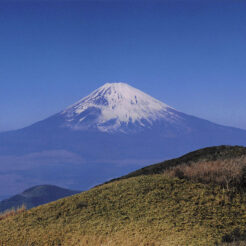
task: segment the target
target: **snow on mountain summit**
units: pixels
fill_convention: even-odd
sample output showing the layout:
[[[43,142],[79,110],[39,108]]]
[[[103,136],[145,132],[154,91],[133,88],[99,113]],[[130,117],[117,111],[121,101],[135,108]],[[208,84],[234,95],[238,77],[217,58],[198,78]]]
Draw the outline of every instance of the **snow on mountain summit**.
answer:
[[[127,127],[133,126],[142,127],[151,126],[154,121],[161,119],[172,121],[174,117],[173,116],[172,108],[141,91],[125,83],[107,83],[68,108],[61,113],[66,118],[66,125],[74,128],[75,129],[96,128],[101,131],[108,132],[117,131],[115,130],[125,131]]]

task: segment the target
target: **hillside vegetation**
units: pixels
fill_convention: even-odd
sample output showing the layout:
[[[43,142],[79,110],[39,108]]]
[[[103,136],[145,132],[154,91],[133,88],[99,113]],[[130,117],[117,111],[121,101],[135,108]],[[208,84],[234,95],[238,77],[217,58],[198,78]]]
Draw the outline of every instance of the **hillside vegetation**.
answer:
[[[246,156],[242,156],[237,158],[220,160],[208,161],[203,161],[193,162],[189,164],[183,164],[170,168],[163,173],[170,177],[176,177],[180,178],[208,184],[215,184],[219,185],[232,193],[238,191],[244,192],[246,187]]]
[[[195,179],[179,166],[185,174],[181,177],[176,177],[172,168],[156,174],[140,175],[130,178],[126,178],[96,187],[88,191],[28,210],[13,217],[8,217],[0,222],[0,245],[16,245],[20,246],[39,245],[69,245],[114,246],[118,245],[133,246],[146,245],[150,246],[173,245],[215,245],[235,241],[244,241],[246,234],[245,228],[246,220],[246,196],[243,190],[234,189],[231,185],[227,189],[217,182]],[[235,163],[243,163],[245,159],[241,153],[244,148],[238,147],[226,147],[226,152],[233,150],[231,155],[225,158],[209,159],[216,166],[218,160],[226,163],[235,159]],[[188,166],[193,169],[205,164],[205,158],[197,158],[197,162],[193,160]],[[214,148],[214,152],[218,152],[218,148]],[[209,153],[213,156],[211,147]]]

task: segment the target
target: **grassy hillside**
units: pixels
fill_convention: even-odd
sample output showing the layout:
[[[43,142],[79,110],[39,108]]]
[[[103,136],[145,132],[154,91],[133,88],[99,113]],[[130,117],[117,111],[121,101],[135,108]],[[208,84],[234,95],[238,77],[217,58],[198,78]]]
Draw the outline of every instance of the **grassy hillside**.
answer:
[[[118,245],[133,246],[146,245],[150,246],[171,245],[214,245],[235,240],[243,240],[245,236],[246,212],[246,194],[242,191],[227,189],[216,183],[205,183],[192,179],[177,178],[163,173],[144,175],[123,179],[96,187],[88,191],[44,205],[32,209],[0,221],[0,245],[16,245],[20,246],[37,245],[87,245],[96,246],[103,245],[114,246]],[[240,154],[229,158],[232,160],[242,154],[239,146]]]
[[[35,186],[30,188],[19,194],[4,200],[0,202],[0,212],[2,212],[8,209],[17,208],[22,206],[23,204],[28,209],[33,207],[53,201],[54,201],[67,196],[70,196],[80,192],[67,189],[52,185],[38,185],[40,186]]]

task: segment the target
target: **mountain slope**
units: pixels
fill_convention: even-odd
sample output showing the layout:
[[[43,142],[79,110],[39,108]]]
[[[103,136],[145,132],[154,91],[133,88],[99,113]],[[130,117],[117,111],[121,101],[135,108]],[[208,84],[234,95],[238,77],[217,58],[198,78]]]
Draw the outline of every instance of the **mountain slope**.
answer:
[[[74,191],[51,185],[40,185],[38,186],[32,187],[19,194],[4,200],[0,202],[0,212],[2,212],[8,209],[17,208],[22,206],[24,204],[27,209],[57,200],[67,196],[70,196],[80,192]]]
[[[168,177],[162,174],[152,174],[122,179],[112,183],[101,185],[83,193],[32,209],[16,216],[0,221],[0,240],[1,244],[16,245],[17,239],[20,244],[35,245],[80,245],[109,245],[113,246],[120,245],[152,245],[156,246],[165,245],[215,245],[223,241],[230,241],[234,239],[243,239],[245,235],[246,212],[245,207],[246,198],[245,193],[226,191],[217,185],[206,184],[180,179]],[[203,159],[204,153],[210,153],[215,161],[219,155],[218,148],[211,148],[208,150],[201,150],[196,153],[194,161]],[[226,151],[226,158],[236,159],[242,155],[242,147],[233,147],[232,152]]]
[[[24,189],[38,183],[49,183],[76,189],[83,190],[116,177],[118,177],[140,168],[149,163],[156,163],[162,160],[176,157],[199,148],[217,145],[246,145],[246,130],[222,126],[178,111],[171,107],[124,83],[107,83],[83,99],[64,110],[44,120],[22,129],[8,132],[0,133],[0,195],[4,196],[19,193],[20,189]],[[4,185],[7,181],[8,186]],[[18,189],[15,187],[23,187]]]

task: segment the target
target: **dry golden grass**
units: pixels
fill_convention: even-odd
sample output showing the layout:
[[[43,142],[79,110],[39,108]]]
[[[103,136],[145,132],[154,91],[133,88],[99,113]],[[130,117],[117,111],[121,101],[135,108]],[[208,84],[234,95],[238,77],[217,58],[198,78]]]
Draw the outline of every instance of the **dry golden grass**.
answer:
[[[152,240],[147,239],[142,235],[137,235],[136,234],[134,238],[129,238],[128,234],[121,233],[117,233],[117,234],[112,237],[113,236],[107,236],[109,237],[103,236],[99,236],[93,235],[95,236],[90,236],[86,235],[75,241],[72,240],[66,244],[69,245],[68,243],[71,243],[71,245],[82,246],[117,246],[121,245],[128,246],[164,246],[164,244],[159,243]]]
[[[72,234],[71,237],[67,237],[62,241],[61,245],[64,246],[70,245],[68,246],[168,246],[189,245],[194,246],[198,245],[198,242],[192,242],[191,238],[195,238],[197,231],[192,233],[192,232],[188,234],[182,231],[179,232],[174,230],[172,234],[168,231],[163,230],[160,236],[160,231],[155,232],[154,228],[150,228],[146,230],[134,230],[130,231],[127,229],[110,234],[106,235],[100,235],[100,231],[98,234],[87,234],[75,237]],[[210,245],[214,245],[214,243],[209,244],[205,239],[199,240],[200,245],[204,245],[208,246]]]
[[[170,177],[174,177],[185,178],[196,182],[200,182],[210,184],[218,184],[227,189],[232,188],[245,188],[246,182],[246,156],[244,156],[234,159],[230,159],[211,161],[201,161],[187,165],[188,164],[182,164],[178,166],[168,169],[164,174]]]
[[[235,194],[231,201],[227,196],[227,192],[223,193],[221,187],[202,184],[175,178],[168,178],[163,175],[154,175],[150,176],[142,176],[119,181],[94,188],[89,191],[29,210],[5,220],[0,221],[0,245],[15,246],[111,246],[170,246],[187,245],[191,246],[204,245],[208,246],[216,243],[227,242],[234,240],[234,234],[239,236],[238,240],[243,240],[246,221],[246,212],[245,208],[246,198],[244,194]],[[228,240],[222,240],[225,235]]]
[[[5,219],[9,217],[12,217],[25,211],[26,209],[25,205],[22,205],[22,206],[16,209],[15,208],[7,210],[2,213],[0,213],[0,221]]]

